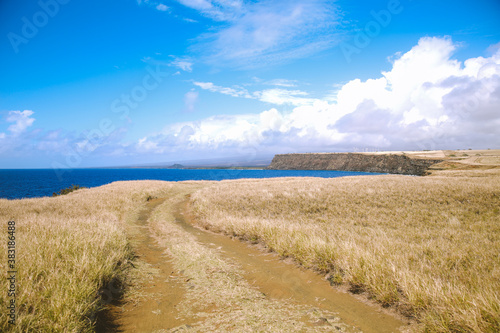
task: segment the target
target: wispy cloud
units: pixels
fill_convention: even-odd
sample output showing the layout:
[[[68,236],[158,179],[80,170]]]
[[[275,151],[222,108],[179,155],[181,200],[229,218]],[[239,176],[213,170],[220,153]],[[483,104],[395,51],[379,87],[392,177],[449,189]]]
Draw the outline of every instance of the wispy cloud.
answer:
[[[193,63],[190,61],[186,59],[176,58],[169,64],[172,66],[174,66],[184,71],[188,72],[192,72]]]
[[[202,15],[211,19],[218,21],[225,21],[237,19],[242,13],[245,10],[243,1],[239,0],[176,0],[180,3],[185,6],[193,9],[198,11]]]
[[[235,97],[254,98],[246,89],[240,87],[236,87],[232,88],[219,86],[215,85],[211,82],[195,82],[197,81],[193,82],[194,85],[206,90],[223,94]]]
[[[170,8],[169,7],[165,5],[160,3],[160,5],[159,3],[156,7],[157,10],[162,11],[166,11]]]
[[[198,21],[190,18],[183,18],[184,21],[191,23],[198,23]]]
[[[138,5],[147,5],[151,7],[157,9],[155,10],[166,12],[164,11],[169,11],[170,7],[167,6],[160,1],[152,0],[137,0]]]
[[[179,68],[181,70],[187,72],[192,72],[194,64],[190,58],[186,57],[178,57],[171,55],[169,57],[170,59],[165,60],[165,58],[160,55],[162,54],[156,54],[154,57],[148,56],[142,58],[141,61],[147,64],[157,66],[167,66]],[[175,74],[181,74],[179,72]]]
[[[268,103],[276,105],[281,105],[288,104],[297,106],[300,105],[309,105],[319,100],[308,97],[308,93],[300,90],[291,90],[280,88],[258,90],[251,93],[246,89],[238,86],[232,87],[231,88],[227,87],[218,86],[210,82],[193,82],[194,85],[206,90],[227,95],[234,97],[242,97],[250,99],[256,99]],[[288,87],[292,85],[288,83],[279,81],[281,83],[276,85]]]
[[[297,85],[297,80],[278,79],[274,79],[266,82],[264,82],[264,84],[282,87],[296,87]]]
[[[193,10],[203,17],[211,19],[213,23],[208,31],[195,38],[189,52],[197,55],[201,61],[220,67],[252,68],[284,63],[293,59],[303,58],[323,51],[336,45],[339,41],[339,33],[336,29],[340,21],[340,11],[333,1],[325,0],[311,0],[307,1],[295,0],[284,1],[278,0],[254,1],[232,0],[175,0],[180,4]],[[163,12],[172,9],[161,2],[153,0],[138,0],[139,5],[146,4]],[[198,22],[190,18],[182,18],[189,22]]]
[[[193,49],[202,55],[206,61],[218,66],[256,67],[285,62],[289,60],[308,56],[322,51],[337,43],[337,36],[335,30],[339,17],[337,8],[331,1],[321,0],[303,1],[293,0],[284,2],[276,0],[244,3],[237,1],[178,0],[183,4],[197,10],[203,15],[208,16],[217,21],[224,21],[224,24],[215,25],[215,32],[209,32],[202,35]]]

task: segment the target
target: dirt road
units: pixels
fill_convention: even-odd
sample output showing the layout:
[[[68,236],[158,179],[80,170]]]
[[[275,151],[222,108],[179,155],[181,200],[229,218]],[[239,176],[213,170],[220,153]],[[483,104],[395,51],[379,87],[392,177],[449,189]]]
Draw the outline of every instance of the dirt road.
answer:
[[[206,332],[246,332],[250,331],[283,332],[295,331],[306,332],[397,332],[407,324],[387,313],[379,307],[367,304],[346,293],[334,289],[319,275],[281,260],[275,255],[264,251],[257,246],[197,228],[189,212],[189,193],[200,187],[178,184],[169,197],[155,199],[148,202],[138,216],[132,241],[137,255],[148,278],[140,284],[133,297],[110,305],[106,322],[100,324],[100,331],[129,332],[175,332],[179,331]]]

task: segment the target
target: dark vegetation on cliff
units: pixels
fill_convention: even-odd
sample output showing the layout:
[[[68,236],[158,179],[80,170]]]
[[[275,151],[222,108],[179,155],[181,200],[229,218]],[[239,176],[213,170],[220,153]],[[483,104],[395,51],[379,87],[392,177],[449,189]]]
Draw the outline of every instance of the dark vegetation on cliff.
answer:
[[[436,159],[429,159],[411,158],[405,155],[387,154],[338,153],[311,153],[309,154],[279,154],[274,157],[268,169],[281,170],[329,170],[352,171],[374,172],[383,173],[413,175],[425,175],[429,167],[443,161]]]

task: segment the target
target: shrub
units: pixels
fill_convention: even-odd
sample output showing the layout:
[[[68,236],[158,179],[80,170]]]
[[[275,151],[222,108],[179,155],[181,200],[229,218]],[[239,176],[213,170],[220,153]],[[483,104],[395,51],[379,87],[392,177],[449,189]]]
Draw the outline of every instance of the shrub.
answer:
[[[77,190],[81,189],[85,189],[87,187],[83,187],[79,185],[71,185],[70,187],[63,189],[62,189],[58,192],[53,192],[52,196],[54,197],[62,195],[65,195]]]

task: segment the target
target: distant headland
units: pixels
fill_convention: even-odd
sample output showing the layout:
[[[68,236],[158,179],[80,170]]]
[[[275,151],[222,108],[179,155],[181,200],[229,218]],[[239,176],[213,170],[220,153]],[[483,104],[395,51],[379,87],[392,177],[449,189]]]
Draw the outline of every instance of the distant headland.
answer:
[[[274,157],[267,169],[274,170],[328,170],[351,171],[372,172],[421,176],[429,174],[433,170],[463,169],[478,168],[500,168],[500,150],[437,150],[435,151],[380,152],[360,153],[311,153],[279,154]]]

